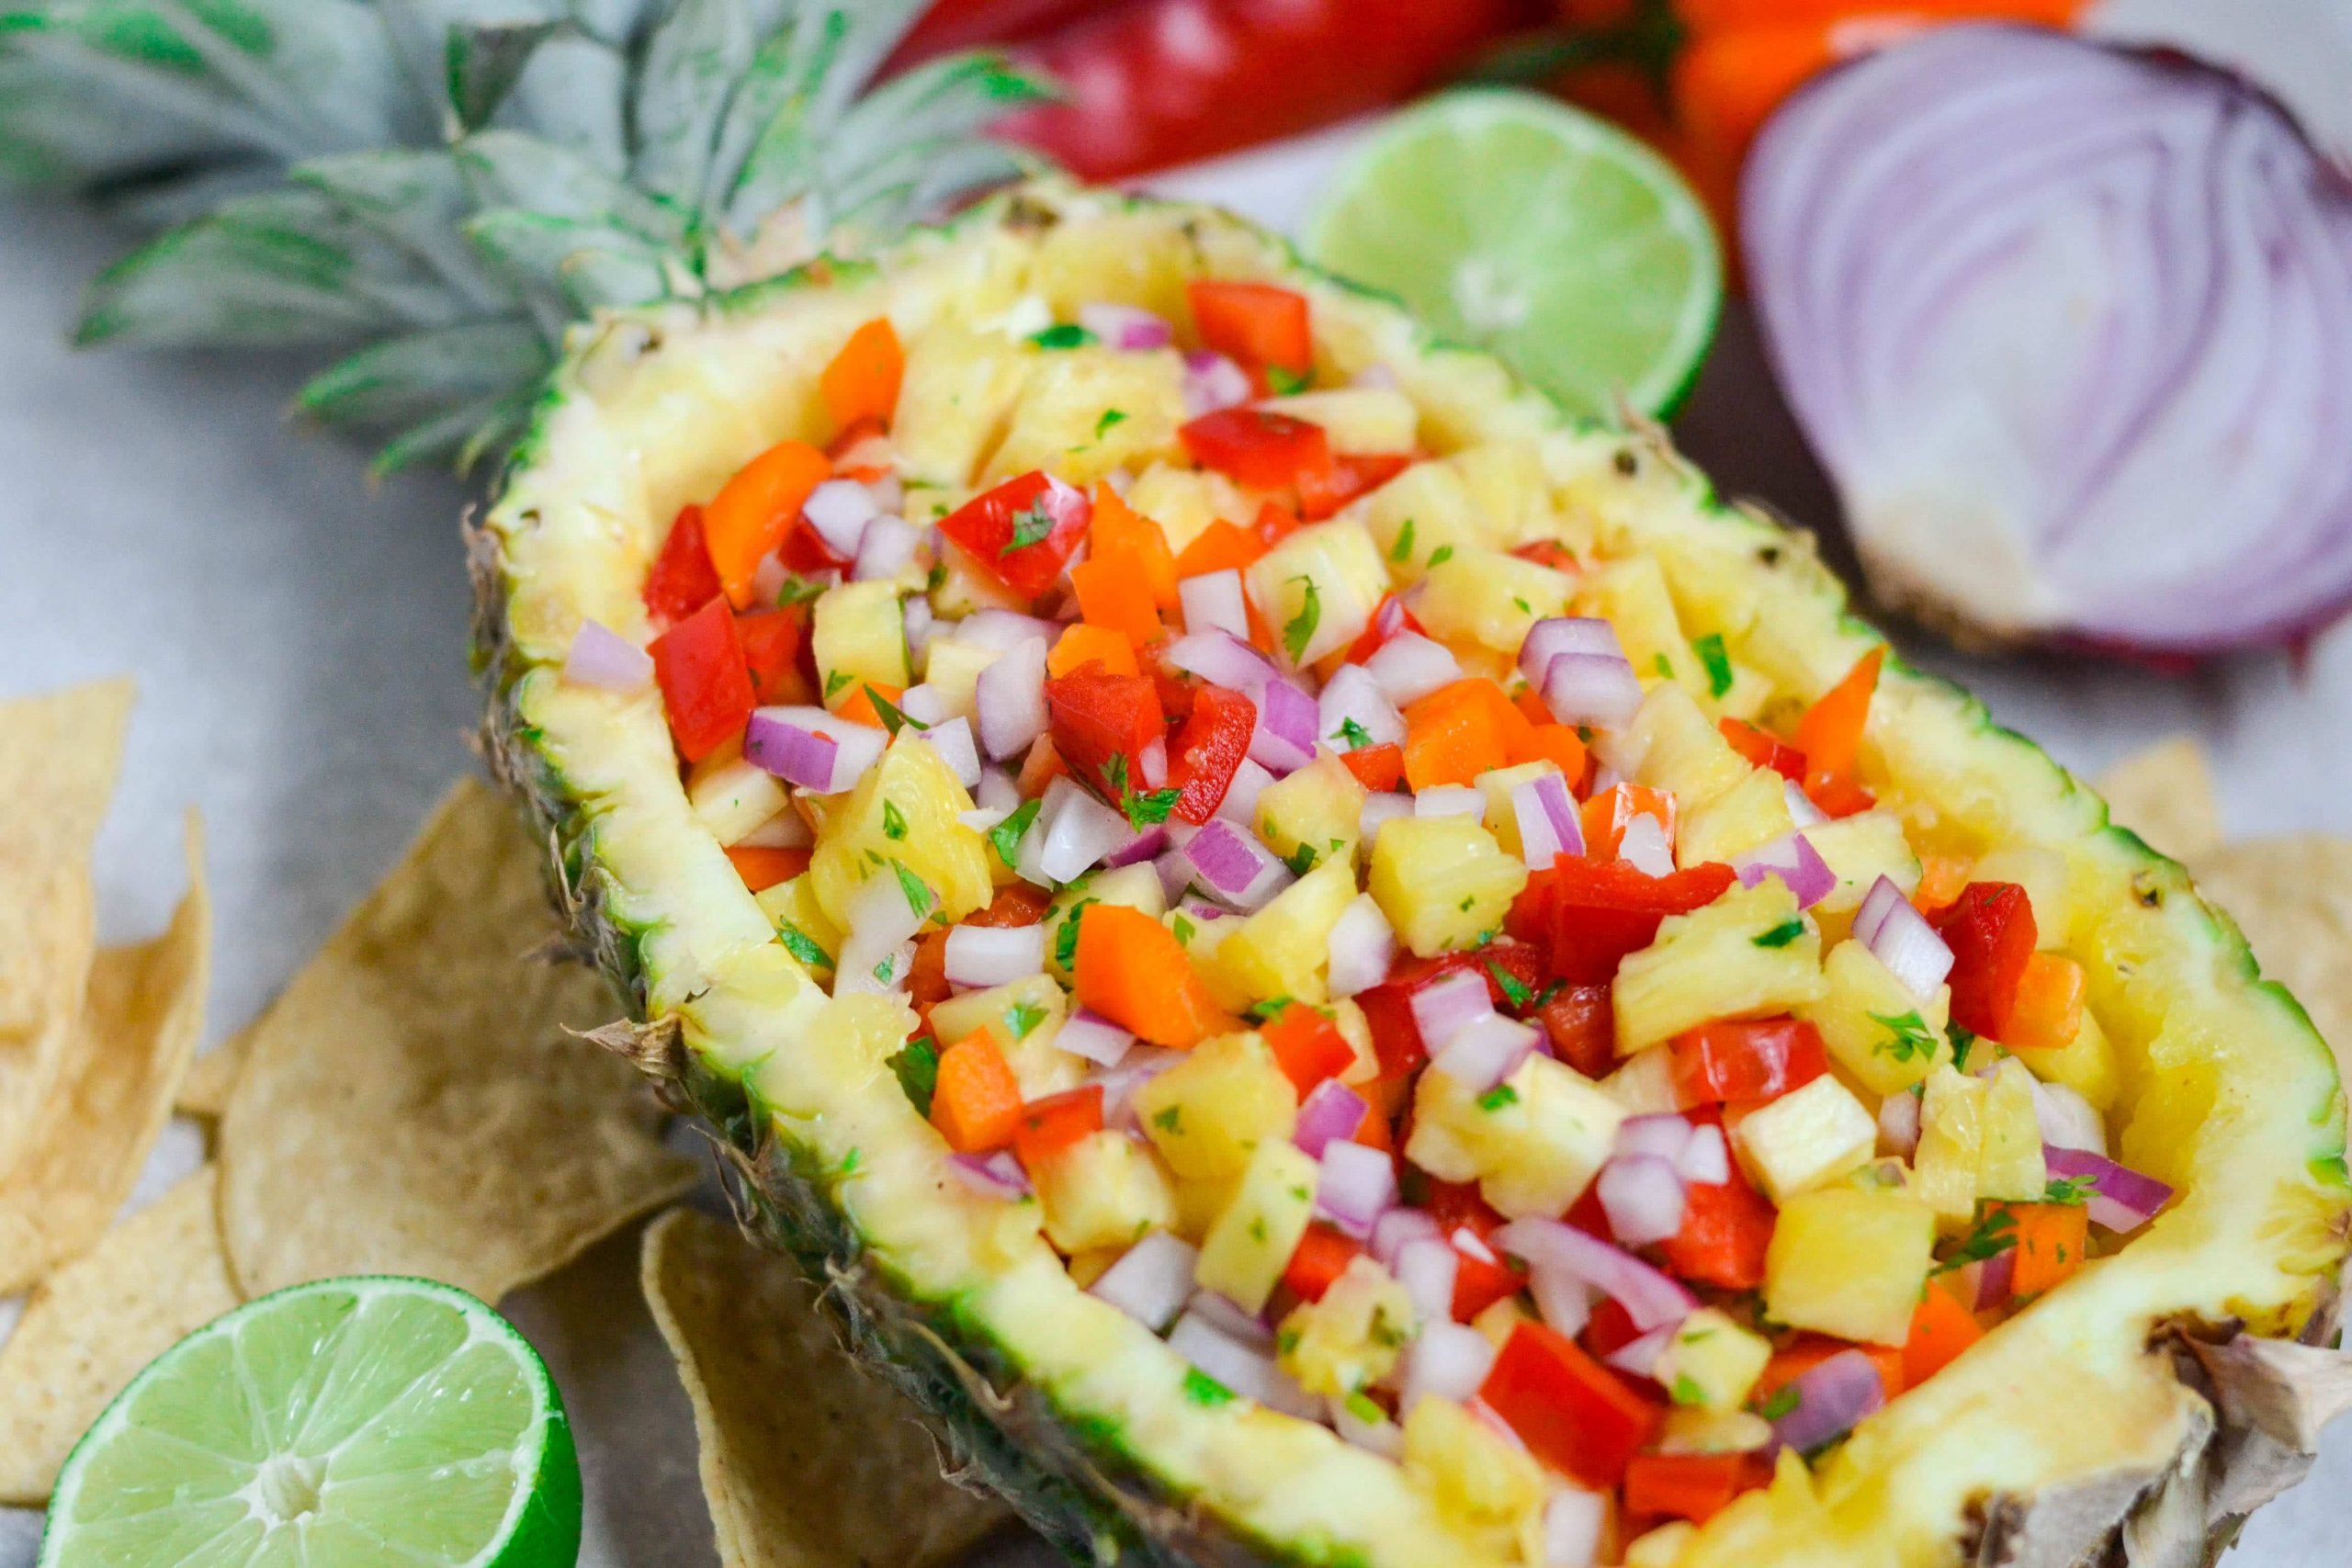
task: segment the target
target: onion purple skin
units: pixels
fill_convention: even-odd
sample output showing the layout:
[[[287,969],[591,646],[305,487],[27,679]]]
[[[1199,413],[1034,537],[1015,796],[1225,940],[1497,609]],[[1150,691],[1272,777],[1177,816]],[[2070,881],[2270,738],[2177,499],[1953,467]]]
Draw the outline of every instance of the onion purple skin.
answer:
[[[2234,649],[2301,642],[2352,608],[2352,187],[2267,96],[2234,77],[2170,54],[2132,52],[2037,28],[1970,25],[1939,29],[1815,78],[1769,122],[1748,158],[1741,193],[1742,247],[1767,351],[1805,437],[1836,484],[1873,597],[1966,645],[2039,643],[2177,670]],[[2170,181],[2140,166],[2158,155],[2181,173]],[[2092,323],[2070,333],[2064,311]]]

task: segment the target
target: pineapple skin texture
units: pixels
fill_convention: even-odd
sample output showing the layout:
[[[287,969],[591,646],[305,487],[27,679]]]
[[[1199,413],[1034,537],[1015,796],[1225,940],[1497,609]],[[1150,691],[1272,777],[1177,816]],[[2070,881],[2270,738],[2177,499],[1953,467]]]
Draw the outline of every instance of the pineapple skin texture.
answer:
[[[560,685],[553,673],[582,615],[636,627],[635,583],[670,513],[754,452],[763,433],[728,416],[707,442],[652,442],[624,474],[614,436],[647,384],[686,407],[757,377],[816,372],[797,344],[837,340],[883,297],[918,358],[938,327],[1007,305],[1043,241],[1141,295],[1194,269],[1282,278],[1307,290],[1340,374],[1378,359],[1400,370],[1432,447],[1534,442],[1571,546],[1658,560],[1690,628],[1746,635],[1738,663],[1801,695],[1822,692],[1871,643],[1802,539],[1714,502],[1698,479],[1647,440],[1578,432],[1483,355],[1434,346],[1390,307],[1317,279],[1238,220],[1196,209],[1050,191],[984,206],[873,267],[831,265],[692,307],[644,310],[668,340],[648,370],[584,368],[607,336],[560,370],[475,547],[490,758],[557,848],[554,878],[582,935],[637,1014],[683,1024],[673,1054],[646,1059],[752,1160],[771,1131],[790,1158],[750,1167],[756,1224],[776,1244],[843,1269],[828,1303],[917,1381],[962,1456],[1067,1544],[1171,1564],[1227,1548],[1328,1562],[1337,1541],[1382,1564],[1507,1561],[1512,1551],[1367,1457],[1261,1411],[1187,1406],[1179,1366],[1042,1258],[1035,1206],[970,1202],[942,1188],[937,1150],[893,1080],[847,1011],[796,1002],[796,961],[738,963],[738,953],[774,953],[773,926],[685,807],[657,713]],[[2114,1058],[2124,1156],[2192,1186],[2186,1201],[2122,1255],[2069,1282],[1971,1351],[1966,1372],[1932,1380],[1871,1420],[1812,1477],[1795,1463],[1678,1544],[1679,1568],[1954,1564],[1972,1498],[2019,1498],[2093,1472],[2160,1473],[2203,1408],[2139,1348],[2138,1326],[2172,1313],[2244,1316],[2273,1335],[2301,1327],[2344,1255],[2342,1090],[2325,1050],[2285,993],[2259,984],[2233,927],[2198,900],[2183,872],[2106,825],[2098,801],[1963,696],[1891,660],[1863,751],[1888,809],[1929,817],[1980,845],[2010,837],[2064,849],[2073,869],[2077,946]],[[2031,1440],[1986,1443],[1978,1400],[1993,1385],[2011,1391],[2005,1429]],[[1003,1403],[964,1393],[981,1366],[1023,1373]],[[828,1179],[852,1147],[866,1156],[854,1184]],[[1072,1426],[1083,1431],[1088,1463],[1067,1459]],[[1159,1498],[1198,1499],[1179,1520]]]

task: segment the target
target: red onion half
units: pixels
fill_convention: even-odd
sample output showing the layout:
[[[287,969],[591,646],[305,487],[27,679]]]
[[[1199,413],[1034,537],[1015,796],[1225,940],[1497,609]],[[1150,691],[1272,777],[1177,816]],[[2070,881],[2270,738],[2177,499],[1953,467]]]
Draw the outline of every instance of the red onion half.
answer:
[[[2125,53],[2058,32],[1968,26],[1939,29],[1821,77],[1769,123],[1746,164],[1740,222],[1751,289],[1782,389],[1837,487],[1861,560],[1881,599],[1997,638],[2050,637],[2187,656],[2297,635],[2352,604],[2352,186],[2318,156],[2279,108],[2241,81],[2174,57]]]

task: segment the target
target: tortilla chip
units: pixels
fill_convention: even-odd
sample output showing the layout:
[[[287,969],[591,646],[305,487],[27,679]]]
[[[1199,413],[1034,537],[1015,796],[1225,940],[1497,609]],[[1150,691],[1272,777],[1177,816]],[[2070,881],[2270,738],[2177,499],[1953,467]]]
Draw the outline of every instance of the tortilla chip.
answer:
[[[469,779],[447,796],[402,860],[252,1028],[249,1054],[220,1121],[221,1224],[233,1277],[247,1296],[331,1275],[376,1272],[430,1276],[492,1301],[559,1268],[601,1236],[683,1192],[696,1177],[694,1162],[665,1152],[658,1137],[662,1117],[642,1080],[619,1061],[565,1034],[609,1021],[616,1004],[594,971],[526,962],[522,955],[557,930],[538,877],[542,849],[522,830],[502,796]]]
[[[196,1056],[180,1082],[173,1108],[183,1115],[216,1121],[223,1114],[248,1053],[253,1032],[251,1025],[211,1049]]]
[[[208,1166],[187,1177],[156,1202],[106,1234],[89,1253],[62,1268],[35,1291],[12,1337],[0,1348],[0,1503],[38,1506],[46,1502],[57,1472],[84,1431],[145,1364],[187,1334],[239,1304],[220,1247],[216,1219],[217,1168]]]
[[[200,823],[192,810],[186,824],[189,888],[165,933],[148,943],[100,951],[92,969],[84,1010],[73,1032],[64,1071],[23,1158],[0,1181],[0,1294],[15,1293],[96,1243],[128,1197],[170,1111],[173,1097],[201,1029],[209,959],[210,908],[204,882]]]
[[[2352,1082],[2352,840],[2312,835],[2247,841],[2222,847],[2194,863],[2191,868],[2200,892],[2233,917],[2247,938],[2265,977],[2280,982],[2292,991],[2333,1049],[2346,1080]]]
[[[703,1483],[724,1568],[918,1568],[952,1560],[1012,1517],[1002,1505],[968,1495],[941,1478],[935,1444],[901,1394],[857,1369],[815,1306],[814,1292],[789,1260],[758,1248],[729,1224],[682,1208],[663,1215],[647,1229],[642,1254],[643,1291],[694,1406]]]
[[[134,686],[127,678],[74,687],[49,695],[0,702],[0,1172],[12,1168],[25,1150],[55,1088],[81,1007],[95,945],[95,910],[89,868],[93,844],[115,784]]]
[[[2120,761],[2101,776],[2095,786],[2109,804],[2111,821],[2132,829],[2158,852],[2188,863],[2221,847],[2224,833],[2208,757],[2199,741],[2179,735]]]

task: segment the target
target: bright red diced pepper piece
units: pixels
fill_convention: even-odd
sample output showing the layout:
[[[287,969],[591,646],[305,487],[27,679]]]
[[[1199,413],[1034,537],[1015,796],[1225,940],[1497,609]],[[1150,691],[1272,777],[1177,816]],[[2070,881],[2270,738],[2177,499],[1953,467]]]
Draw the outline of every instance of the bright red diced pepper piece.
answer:
[[[1359,497],[1385,485],[1409,467],[1414,458],[1408,454],[1368,454],[1335,457],[1326,469],[1305,471],[1298,482],[1301,518],[1309,522],[1325,520]]]
[[[707,553],[701,507],[690,504],[680,511],[653,563],[640,594],[655,623],[665,626],[683,620],[723,591],[719,576]]]
[[[1066,675],[1049,678],[1044,682],[1054,749],[1075,776],[1116,806],[1127,796],[1148,793],[1137,761],[1147,745],[1164,739],[1166,729],[1155,682],[1148,676],[1112,674],[1091,662]]]
[[[1186,822],[1204,825],[1215,816],[1241,761],[1246,758],[1256,725],[1256,705],[1245,694],[1205,684],[1191,691],[1192,708],[1170,746],[1168,784],[1181,792],[1172,815]]]
[[[1449,953],[1431,958],[1407,957],[1399,962],[1384,983],[1360,993],[1355,999],[1364,1012],[1384,1077],[1409,1073],[1428,1060],[1428,1053],[1411,1010],[1412,994],[1435,981],[1464,969],[1475,970],[1487,983],[1492,1006],[1514,1013],[1524,1010],[1521,1001],[1513,1001],[1512,989],[1526,1003],[1544,987],[1542,950],[1521,942],[1495,942],[1478,950]]]
[[[1663,1411],[1568,1339],[1538,1322],[1522,1321],[1514,1327],[1480,1389],[1479,1397],[1512,1428],[1538,1458],[1589,1488],[1604,1489],[1619,1483],[1633,1456],[1649,1444],[1663,1423]]]
[[[1012,1145],[1024,1168],[1033,1173],[1091,1134],[1103,1129],[1103,1086],[1096,1083],[1024,1103],[1012,1135]]]
[[[1803,784],[1806,771],[1806,760],[1803,752],[1757,726],[1728,716],[1719,721],[1719,731],[1734,749],[1755,766],[1777,772],[1787,780]]]
[[[978,567],[1017,594],[1029,599],[1039,597],[1057,581],[1088,532],[1092,506],[1085,491],[1054,482],[1041,470],[1034,470],[998,486],[966,503],[939,525],[942,532],[969,556]]]
[[[1340,754],[1341,762],[1363,788],[1372,793],[1386,793],[1394,791],[1404,776],[1404,754],[1400,745],[1391,742],[1351,750]]]
[[[1996,1039],[2005,1037],[2025,970],[2038,945],[2038,930],[2026,889],[2012,883],[1973,882],[1964,886],[1956,901],[1937,919],[1936,926],[1952,953],[1951,1021],[1973,1032]]]
[[[1751,1021],[1719,1021],[1685,1032],[1671,1042],[1673,1074],[1679,1102],[1685,1107],[1729,1102],[1749,1103],[1771,1100],[1802,1087],[1826,1072],[1826,1046],[1816,1028],[1810,1022],[1786,1018]]]
[[[1260,1032],[1275,1058],[1276,1064],[1291,1081],[1302,1100],[1316,1086],[1344,1072],[1355,1060],[1353,1050],[1331,1019],[1314,1007],[1301,1002],[1283,1007],[1276,1017],[1261,1026]]]
[[[802,654],[807,645],[808,614],[804,607],[797,605],[739,615],[736,626],[757,703],[762,705],[813,705],[817,701],[817,687],[810,672],[802,667]]]
[[[1850,817],[1871,809],[1876,805],[1875,795],[1849,776],[1810,769],[1802,784],[1804,791],[1816,807],[1834,819]]]
[[[1322,427],[1295,417],[1244,406],[1212,412],[1180,427],[1179,435],[1190,455],[1202,466],[1224,473],[1246,488],[1265,491],[1295,489],[1304,475],[1323,473],[1332,463],[1329,439]]]
[[[1724,1184],[1691,1183],[1687,1187],[1682,1228],[1660,1246],[1668,1270],[1687,1281],[1714,1285],[1732,1291],[1753,1290],[1763,1283],[1767,1253],[1778,1214],[1772,1204],[1749,1185],[1735,1161]]]
[[[1257,373],[1278,369],[1293,379],[1304,379],[1313,369],[1309,301],[1299,292],[1268,284],[1231,280],[1198,280],[1187,285],[1188,299],[1203,345]]]
[[[1555,1055],[1588,1077],[1603,1077],[1616,1066],[1611,987],[1604,985],[1564,986],[1536,1010]]]
[[[699,761],[741,733],[756,702],[733,615],[723,597],[715,597],[651,642],[650,648],[673,739],[681,755],[690,762]]]
[[[1282,1284],[1303,1302],[1319,1301],[1354,1258],[1365,1254],[1364,1247],[1329,1226],[1319,1223],[1309,1225],[1284,1270]]]
[[[1601,863],[1563,855],[1548,872],[1535,874],[1521,898],[1540,910],[1550,945],[1552,972],[1568,984],[1597,985],[1612,979],[1623,957],[1650,944],[1666,916],[1688,913],[1713,901],[1731,886],[1736,876],[1729,865],[1709,863],[1653,878],[1623,862]]]
[[[1623,1483],[1623,1505],[1630,1513],[1646,1517],[1679,1518],[1702,1524],[1744,1491],[1768,1483],[1770,1472],[1761,1457],[1737,1452],[1720,1453],[1648,1453],[1636,1455],[1628,1463]]]

